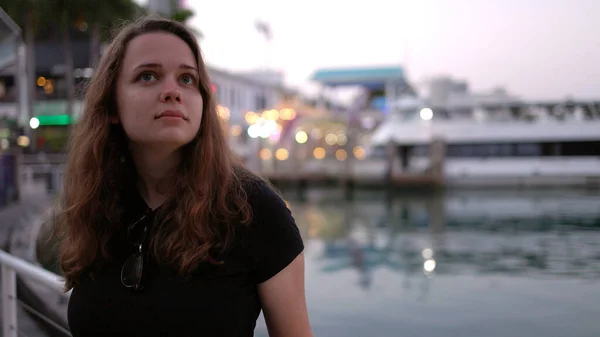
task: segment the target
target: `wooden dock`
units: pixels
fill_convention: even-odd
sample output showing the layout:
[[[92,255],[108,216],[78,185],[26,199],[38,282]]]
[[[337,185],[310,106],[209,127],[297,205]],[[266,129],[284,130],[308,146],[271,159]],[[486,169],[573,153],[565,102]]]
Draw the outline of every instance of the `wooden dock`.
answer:
[[[294,169],[294,166],[268,172],[259,173],[273,184],[280,187],[295,187],[301,189],[312,187],[326,187],[335,186],[342,187],[347,190],[369,187],[398,190],[409,188],[431,189],[444,186],[443,167],[445,156],[445,145],[442,141],[435,139],[430,146],[430,160],[428,168],[420,172],[409,172],[398,167],[397,163],[398,155],[398,145],[392,142],[387,144],[387,159],[385,165],[385,170],[378,173],[359,173],[352,169],[355,163],[347,163],[345,167],[334,172],[325,170],[309,173]],[[407,163],[401,166],[409,167]]]

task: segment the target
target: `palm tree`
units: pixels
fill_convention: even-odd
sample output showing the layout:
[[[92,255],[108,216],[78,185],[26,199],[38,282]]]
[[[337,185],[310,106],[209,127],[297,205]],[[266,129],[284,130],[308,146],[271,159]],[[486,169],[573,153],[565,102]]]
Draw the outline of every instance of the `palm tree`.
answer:
[[[191,9],[185,8],[175,7],[175,9],[172,13],[170,17],[170,19],[186,24],[194,15],[194,13]]]
[[[179,1],[175,0],[171,0],[171,13],[169,16],[170,19],[180,22],[187,25],[189,21],[195,14],[191,9],[187,8],[183,8],[179,6]],[[197,38],[201,39],[203,36],[202,32],[196,29],[188,27],[197,37]]]

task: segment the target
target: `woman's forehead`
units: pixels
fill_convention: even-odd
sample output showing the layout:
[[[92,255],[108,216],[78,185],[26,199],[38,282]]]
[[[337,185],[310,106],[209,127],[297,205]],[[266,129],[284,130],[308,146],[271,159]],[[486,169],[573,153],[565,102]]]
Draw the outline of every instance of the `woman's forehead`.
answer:
[[[124,57],[123,64],[125,68],[133,69],[145,65],[151,65],[160,66],[165,68],[198,67],[193,53],[189,45],[176,35],[163,32],[156,32],[143,34],[132,39],[127,45]]]

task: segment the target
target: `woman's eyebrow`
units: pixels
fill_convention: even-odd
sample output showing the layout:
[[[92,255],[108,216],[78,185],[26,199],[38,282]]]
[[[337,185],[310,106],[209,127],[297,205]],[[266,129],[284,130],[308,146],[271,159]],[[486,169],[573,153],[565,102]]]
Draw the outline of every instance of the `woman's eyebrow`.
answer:
[[[162,64],[158,63],[144,63],[135,67],[134,69],[147,68],[161,68],[163,67]],[[184,69],[193,70],[198,73],[198,71],[196,67],[189,65],[185,64],[181,64],[179,67],[180,69]]]

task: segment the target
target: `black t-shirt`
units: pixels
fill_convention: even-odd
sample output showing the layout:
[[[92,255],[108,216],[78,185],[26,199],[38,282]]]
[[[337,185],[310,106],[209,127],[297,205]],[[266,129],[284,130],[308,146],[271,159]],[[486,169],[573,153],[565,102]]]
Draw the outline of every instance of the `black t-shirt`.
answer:
[[[236,235],[236,244],[227,256],[223,265],[202,264],[190,279],[183,279],[171,268],[160,265],[150,256],[145,266],[144,290],[136,291],[125,288],[121,282],[121,268],[124,262],[131,254],[130,250],[116,250],[113,258],[95,271],[93,278],[87,277],[72,290],[68,310],[69,326],[74,337],[105,336],[235,336],[242,337],[253,336],[256,322],[261,310],[261,306],[256,285],[269,279],[290,264],[304,249],[300,234],[291,213],[281,198],[265,183],[254,184],[248,193],[253,212],[253,221],[240,235]]]

